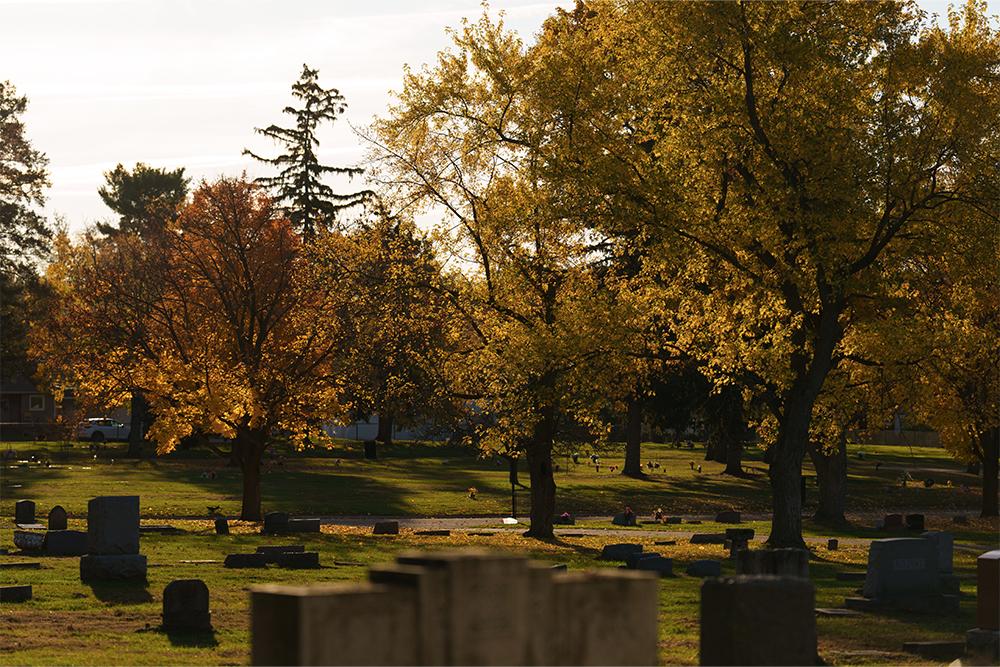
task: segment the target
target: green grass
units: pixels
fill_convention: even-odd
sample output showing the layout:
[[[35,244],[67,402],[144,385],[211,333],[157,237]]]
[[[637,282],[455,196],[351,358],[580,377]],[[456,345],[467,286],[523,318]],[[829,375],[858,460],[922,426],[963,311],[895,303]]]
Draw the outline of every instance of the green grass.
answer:
[[[259,583],[294,583],[363,580],[366,567],[334,566],[334,561],[373,564],[390,561],[401,549],[477,545],[516,551],[546,561],[567,563],[571,569],[599,567],[594,559],[605,539],[600,537],[566,538],[548,544],[526,539],[512,533],[480,538],[453,533],[452,537],[419,537],[407,532],[399,536],[372,536],[364,529],[329,528],[323,534],[299,536],[309,549],[320,551],[323,570],[227,570],[220,564],[183,564],[182,560],[222,560],[227,553],[253,551],[256,546],[294,540],[259,536],[248,523],[234,527],[235,535],[215,536],[207,521],[176,522],[185,532],[178,534],[143,534],[141,546],[150,563],[147,585],[108,584],[93,587],[79,582],[77,558],[41,558],[43,570],[0,570],[0,584],[33,584],[34,599],[24,604],[0,606],[0,664],[245,664],[249,659],[248,586]],[[974,622],[974,556],[956,551],[956,572],[964,577],[961,615],[949,619],[906,614],[871,615],[855,618],[817,618],[820,653],[829,664],[890,663],[920,663],[918,658],[899,652],[903,641],[959,638]],[[637,540],[675,560],[676,577],[660,580],[660,657],[663,664],[697,664],[699,580],[683,575],[686,564],[699,558],[723,558],[723,548],[713,545],[652,546],[652,539],[637,533]],[[210,590],[214,634],[172,638],[159,630],[163,588],[169,581],[184,578],[203,578]],[[864,567],[866,548],[849,546],[833,553],[819,548],[810,570],[817,589],[816,606],[842,606],[844,597],[854,595],[855,583],[835,581],[834,572]],[[8,524],[0,530],[0,540],[9,545],[12,531]],[[83,527],[79,520],[70,527]],[[732,572],[727,561],[724,572]]]
[[[265,510],[284,510],[301,514],[324,514],[451,516],[497,515],[510,513],[510,490],[506,467],[494,460],[478,458],[471,449],[424,443],[404,443],[381,448],[379,461],[363,461],[358,444],[341,443],[334,451],[284,452],[283,464],[273,460],[266,465],[262,485]],[[15,460],[5,462],[0,489],[0,515],[11,516],[14,500],[33,498],[44,511],[59,503],[73,516],[85,516],[87,499],[101,494],[140,494],[144,517],[204,517],[208,506],[222,506],[224,514],[238,515],[242,475],[222,460],[203,451],[184,452],[137,461],[122,459],[124,445],[110,445],[95,458],[85,443],[0,443],[0,451],[10,448]],[[664,445],[645,443],[642,461],[657,461],[661,468],[639,481],[619,475],[623,459],[604,455],[600,473],[587,464],[573,465],[568,457],[557,457],[557,510],[579,515],[616,513],[627,503],[643,516],[660,507],[669,514],[710,513],[733,507],[747,513],[768,511],[770,492],[764,465],[754,451],[746,465],[761,472],[745,480],[719,474],[723,465],[704,461],[704,449],[678,450]],[[857,513],[898,509],[954,510],[975,514],[980,482],[939,448],[865,447],[865,460],[856,459],[857,448],[852,448],[849,473],[849,509]],[[915,479],[934,478],[937,483],[931,488],[912,482],[902,489],[896,480],[903,468]],[[527,509],[528,490],[518,489],[520,510]],[[32,457],[50,464],[13,462]],[[816,488],[810,483],[808,497],[815,502]],[[478,489],[476,500],[469,499],[469,487]],[[528,473],[522,470],[521,481],[528,484]],[[691,464],[702,466],[702,473],[691,470]]]

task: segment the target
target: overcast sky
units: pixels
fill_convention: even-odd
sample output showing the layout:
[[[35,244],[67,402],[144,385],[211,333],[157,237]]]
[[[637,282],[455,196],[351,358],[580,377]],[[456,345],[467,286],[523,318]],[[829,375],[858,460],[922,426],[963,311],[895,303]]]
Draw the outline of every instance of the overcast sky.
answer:
[[[105,172],[120,162],[130,167],[139,160],[158,167],[184,166],[193,178],[261,172],[240,151],[248,146],[265,155],[273,151],[270,143],[253,135],[253,127],[284,122],[279,110],[291,101],[290,90],[304,63],[319,69],[321,85],[338,88],[350,106],[343,118],[360,127],[385,110],[390,91],[399,87],[404,63],[415,67],[431,61],[449,43],[445,29],[482,13],[475,0],[0,0],[0,80],[9,79],[30,102],[25,118],[30,141],[49,156],[52,187],[48,193],[48,213],[63,215],[73,231],[111,215],[96,193]],[[491,0],[491,8],[505,10],[508,24],[529,40],[556,5],[571,6],[573,1]],[[359,162],[363,150],[345,121],[321,133],[321,159],[336,166]],[[948,0],[921,0],[920,5],[929,11],[944,15]],[[997,14],[1000,0],[989,0],[990,13]]]

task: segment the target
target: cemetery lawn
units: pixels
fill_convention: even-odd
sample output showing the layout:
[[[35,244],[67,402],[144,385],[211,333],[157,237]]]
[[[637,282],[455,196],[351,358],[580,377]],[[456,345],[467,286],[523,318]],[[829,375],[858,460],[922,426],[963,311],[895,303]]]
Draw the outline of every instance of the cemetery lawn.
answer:
[[[620,540],[597,537],[564,538],[545,544],[508,532],[482,538],[455,532],[449,537],[424,537],[405,530],[398,536],[372,536],[369,529],[324,526],[323,533],[280,537],[260,537],[257,525],[234,522],[232,535],[216,536],[209,521],[171,521],[181,532],[174,534],[143,533],[140,549],[149,559],[148,584],[84,585],[78,578],[78,558],[0,556],[0,562],[34,560],[42,563],[41,570],[0,569],[0,584],[33,584],[34,599],[25,603],[0,605],[0,664],[246,664],[249,659],[249,586],[259,583],[363,580],[368,565],[390,561],[398,551],[414,548],[431,549],[470,545],[512,550],[554,563],[568,563],[570,570],[608,565],[594,559],[603,544]],[[829,664],[929,664],[900,650],[903,641],[961,639],[975,621],[975,554],[955,550],[955,569],[962,579],[961,615],[949,618],[903,614],[817,618],[820,655]],[[652,538],[636,531],[635,540],[674,560],[675,577],[660,580],[660,656],[662,664],[698,664],[700,580],[684,575],[685,563],[702,558],[724,558],[721,545],[653,546]],[[170,580],[200,577],[209,586],[214,633],[171,637],[159,630],[163,588]],[[836,581],[836,571],[865,569],[867,546],[848,545],[833,553],[819,547],[810,566],[818,607],[840,607],[861,583]],[[320,552],[322,570],[224,569],[221,562],[227,553],[255,551],[256,545],[298,543]],[[8,517],[0,528],[0,543],[12,545],[12,525]],[[69,528],[85,529],[85,520],[71,520]],[[195,564],[183,560],[212,560],[220,562]],[[731,564],[724,562],[724,573],[732,571]],[[609,636],[606,641],[625,640]]]
[[[506,464],[478,457],[473,449],[434,443],[403,443],[379,447],[379,461],[362,461],[359,442],[340,442],[335,449],[294,452],[278,446],[265,466],[262,484],[264,510],[282,510],[302,515],[455,516],[507,516],[510,512],[510,489]],[[122,459],[125,444],[107,444],[96,456],[85,442],[2,442],[0,450],[5,455],[0,488],[0,516],[11,517],[16,499],[33,498],[42,512],[60,503],[72,517],[85,517],[87,499],[100,495],[139,494],[143,518],[206,518],[208,506],[219,506],[224,515],[239,516],[241,472],[207,450],[196,450],[137,460]],[[627,503],[643,518],[660,506],[667,514],[711,515],[720,510],[736,509],[746,513],[768,513],[770,492],[766,470],[756,449],[749,452],[744,466],[754,474],[742,479],[719,474],[723,465],[704,461],[704,448],[676,449],[669,445],[644,443],[642,460],[660,464],[644,480],[621,476],[620,447],[601,451],[601,471],[588,464],[589,450],[581,448],[578,466],[567,455],[557,457],[557,512],[569,511],[577,516],[615,514]],[[936,510],[978,515],[980,479],[955,461],[941,448],[855,445],[850,448],[849,510],[861,513]],[[528,488],[517,490],[520,512],[528,507]],[[815,484],[809,483],[807,506],[816,500]],[[904,489],[897,480],[905,473],[914,479]],[[529,475],[522,468],[521,481],[527,485]],[[924,479],[934,480],[933,487],[925,488]],[[476,499],[470,499],[469,488],[476,488]],[[814,474],[807,461],[806,476]],[[690,468],[702,465],[701,474]]]

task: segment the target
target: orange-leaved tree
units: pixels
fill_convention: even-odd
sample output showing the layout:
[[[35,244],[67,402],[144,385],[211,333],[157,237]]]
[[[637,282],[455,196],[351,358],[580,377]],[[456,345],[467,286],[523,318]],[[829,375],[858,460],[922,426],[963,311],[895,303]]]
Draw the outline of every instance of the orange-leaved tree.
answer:
[[[51,383],[75,386],[79,393],[101,395],[106,402],[125,397],[132,386],[144,390],[157,419],[149,434],[161,453],[172,451],[185,436],[197,432],[229,439],[243,474],[242,520],[261,520],[260,466],[264,451],[277,430],[291,435],[293,442],[322,437],[317,424],[342,414],[339,382],[332,365],[341,345],[334,322],[322,315],[331,290],[318,282],[296,233],[259,188],[246,180],[224,178],[212,183],[202,183],[178,217],[157,238],[140,240],[129,233],[102,240],[89,236],[77,244],[62,238],[47,276],[55,296],[47,317],[36,325],[34,352]]]

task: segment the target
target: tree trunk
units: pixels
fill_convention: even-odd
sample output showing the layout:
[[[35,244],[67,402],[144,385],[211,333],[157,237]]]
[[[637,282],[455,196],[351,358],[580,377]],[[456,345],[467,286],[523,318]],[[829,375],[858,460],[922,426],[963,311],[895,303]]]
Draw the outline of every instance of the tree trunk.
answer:
[[[376,441],[379,441],[387,445],[392,444],[393,436],[394,417],[391,413],[381,414],[378,415],[379,420]]]
[[[845,515],[846,504],[847,464],[846,431],[841,431],[836,448],[833,452],[825,452],[815,443],[810,444],[809,453],[816,472],[819,491],[819,504],[813,518],[818,522],[833,525],[843,525],[847,523]]]
[[[801,468],[804,455],[805,441],[808,436],[808,415],[800,409],[794,412],[789,407],[786,410],[786,417],[779,431],[777,442],[773,446],[774,452],[769,471],[773,502],[772,522],[768,545],[775,548],[788,547],[805,548],[802,532]]]
[[[626,435],[625,458],[622,474],[633,477],[639,477],[643,476],[641,456],[642,415],[642,400],[638,397],[632,397],[628,401]]]
[[[743,477],[742,464],[742,455],[747,430],[744,417],[742,396],[739,387],[727,385],[715,396],[711,397],[707,405],[710,423],[708,440],[705,460],[709,460],[727,464],[723,474]]]
[[[130,410],[130,429],[128,443],[127,458],[140,458],[143,453],[143,447],[149,419],[148,403],[145,399],[143,392],[134,388],[131,395]]]
[[[998,468],[1000,468],[1000,428],[994,427],[980,434],[980,449],[983,455],[981,468],[983,475],[981,517],[995,517],[1000,515],[1000,498],[998,498]]]
[[[530,529],[523,535],[541,539],[550,539],[554,537],[553,526],[556,487],[553,474],[552,453],[555,425],[555,413],[552,407],[542,409],[542,418],[536,426],[531,441],[526,448],[527,460],[530,476]]]
[[[243,489],[241,513],[240,520],[251,521],[262,521],[261,492],[261,460],[267,441],[267,432],[263,429],[240,428],[237,432],[233,447],[237,450],[242,474]]]

